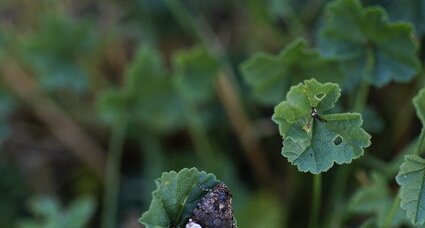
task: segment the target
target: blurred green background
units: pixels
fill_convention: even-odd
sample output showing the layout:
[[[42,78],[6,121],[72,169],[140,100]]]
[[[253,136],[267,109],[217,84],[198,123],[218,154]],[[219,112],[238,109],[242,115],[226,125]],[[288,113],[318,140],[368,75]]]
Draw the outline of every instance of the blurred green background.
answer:
[[[137,220],[149,206],[156,179],[165,171],[194,167],[214,174],[228,185],[233,195],[234,210],[240,227],[307,227],[310,204],[311,175],[300,173],[280,155],[281,143],[277,128],[271,120],[273,106],[258,102],[240,72],[240,64],[258,50],[275,54],[300,36],[315,47],[323,18],[323,9],[328,1],[322,0],[181,0],[38,0],[0,0],[0,227],[141,227]],[[368,216],[346,213],[347,205],[355,190],[369,181],[370,170],[379,170],[391,180],[397,171],[397,155],[419,134],[420,125],[410,101],[417,91],[418,82],[423,82],[423,77],[418,77],[409,83],[393,83],[370,91],[367,108],[364,112],[365,129],[372,133],[372,145],[364,157],[345,170],[338,165],[324,175],[321,221],[332,228],[332,221],[341,221],[351,227],[357,227]],[[421,1],[363,0],[363,5],[379,5],[385,8],[391,20],[404,20],[414,24],[416,41],[423,44],[425,9],[415,6]],[[349,176],[345,183],[337,182],[341,171]],[[343,109],[350,99],[348,92],[341,104]],[[422,62],[425,55],[422,47],[418,54]]]

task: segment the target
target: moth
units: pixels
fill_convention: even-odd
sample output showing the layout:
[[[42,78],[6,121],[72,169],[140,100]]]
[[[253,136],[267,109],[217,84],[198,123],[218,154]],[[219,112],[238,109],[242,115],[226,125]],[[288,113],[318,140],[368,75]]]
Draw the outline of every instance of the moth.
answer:
[[[226,185],[221,183],[216,186],[208,191],[208,192],[200,201],[197,205],[192,214],[190,218],[188,223],[186,224],[186,228],[237,228],[236,221],[233,214],[232,201],[232,195]]]

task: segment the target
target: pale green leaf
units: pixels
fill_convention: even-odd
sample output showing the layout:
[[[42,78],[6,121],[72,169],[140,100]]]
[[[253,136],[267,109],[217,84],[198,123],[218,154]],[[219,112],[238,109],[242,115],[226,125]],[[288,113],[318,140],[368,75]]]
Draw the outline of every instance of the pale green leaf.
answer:
[[[320,81],[338,82],[341,81],[341,75],[334,63],[323,59],[316,50],[309,48],[307,42],[302,39],[297,39],[276,55],[261,53],[255,54],[241,65],[241,70],[246,81],[253,90],[254,96],[257,100],[265,104],[270,104],[275,105],[284,98],[284,96],[291,86],[310,78],[314,77]]]
[[[416,34],[423,35],[425,32],[425,23],[423,23],[425,20],[425,1],[421,0],[398,0],[396,1],[392,1],[387,8],[390,19],[397,21],[406,21],[410,22],[415,26]]]
[[[174,72],[176,79],[175,81],[178,92],[183,98],[194,104],[199,104],[207,102],[214,97],[214,80],[217,76],[219,64],[217,60],[210,55],[208,53],[206,49],[200,47],[196,47],[186,51],[179,51],[174,57]]]
[[[183,106],[180,98],[175,90],[171,78],[166,72],[160,54],[153,49],[145,47],[140,49],[137,55],[130,65],[126,75],[126,81],[124,87],[120,89],[115,89],[104,93],[100,96],[98,105],[99,105],[100,114],[108,121],[125,117],[131,124],[135,123],[155,131],[164,131],[177,128],[183,124]]]
[[[409,24],[401,23],[390,23],[384,10],[379,7],[370,7],[364,8],[358,0],[339,0],[332,3],[327,7],[324,25],[320,32],[319,45],[321,54],[329,58],[340,61],[346,74],[356,77],[361,79],[349,79],[350,81],[357,82],[361,81],[363,77],[374,85],[380,87],[385,85],[392,81],[401,82],[406,82],[411,80],[418,72],[420,68],[420,63],[416,53],[418,46],[416,42],[413,38],[412,28]],[[349,72],[359,72],[354,75]]]
[[[297,166],[300,171],[310,172],[315,174],[326,171],[332,167],[334,163],[341,164],[348,163],[364,154],[362,150],[370,145],[370,135],[361,128],[362,122],[361,115],[357,113],[325,114],[323,113],[333,108],[340,95],[340,90],[338,85],[333,83],[320,83],[314,79],[311,79],[292,87],[288,93],[285,100],[276,106],[274,114],[272,118],[279,126],[279,130],[283,140],[282,155],[286,157],[291,163]],[[313,108],[315,108],[320,116],[323,120],[312,117]]]
[[[157,188],[152,194],[153,199],[149,208],[142,216],[139,221],[148,228],[155,227],[184,227],[188,220],[190,215],[199,201],[207,192],[206,190],[210,189],[217,185],[219,182],[213,174],[208,174],[204,171],[200,172],[195,168],[188,169],[186,168],[178,172],[173,171],[163,173],[161,177],[155,181]]]
[[[425,222],[425,159],[422,158],[416,155],[406,155],[403,163],[401,164],[399,173],[396,177],[396,180],[400,187],[401,208],[407,211],[407,215],[411,220],[412,223],[416,225],[423,225]]]

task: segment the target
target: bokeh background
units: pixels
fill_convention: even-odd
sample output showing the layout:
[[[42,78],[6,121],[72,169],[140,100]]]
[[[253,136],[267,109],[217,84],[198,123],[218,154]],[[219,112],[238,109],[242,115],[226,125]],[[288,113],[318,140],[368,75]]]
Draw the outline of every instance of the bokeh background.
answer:
[[[327,0],[181,0],[38,0],[0,0],[0,227],[141,227],[137,220],[149,206],[156,179],[165,171],[194,167],[214,174],[228,185],[233,194],[234,209],[240,227],[305,227],[308,222],[311,192],[311,174],[300,173],[280,155],[281,142],[276,125],[270,120],[274,109],[257,101],[240,73],[240,64],[255,52],[262,51],[275,54],[296,38],[302,37],[314,46]],[[373,134],[372,146],[367,150],[374,158],[365,157],[354,163],[348,171],[336,166],[324,175],[321,217],[325,225],[337,220],[355,226],[365,219],[365,215],[340,215],[355,190],[366,182],[370,170],[379,168],[391,177],[398,167],[389,165],[421,129],[410,100],[416,94],[418,78],[409,83],[394,84],[371,90],[368,103],[373,109],[365,119],[366,128]],[[420,1],[364,0],[363,5],[380,5],[387,9],[390,20],[406,20],[415,23],[416,39],[422,44],[424,11],[413,6]],[[338,172],[348,173],[347,183],[338,183]],[[423,58],[424,51],[417,53]]]

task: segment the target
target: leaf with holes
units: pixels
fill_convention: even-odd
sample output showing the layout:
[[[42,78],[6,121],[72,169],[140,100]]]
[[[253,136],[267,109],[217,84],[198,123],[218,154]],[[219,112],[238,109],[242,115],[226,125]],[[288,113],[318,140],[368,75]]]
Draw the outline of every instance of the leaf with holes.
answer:
[[[390,23],[384,10],[379,7],[370,7],[364,8],[358,0],[339,0],[330,4],[327,8],[324,25],[320,32],[319,43],[319,49],[322,55],[329,58],[341,61],[343,72],[347,74],[349,79],[352,83],[351,87],[363,80],[362,76],[372,84],[379,87],[386,85],[391,81],[402,82],[408,82],[417,74],[420,68],[420,63],[416,53],[418,45],[413,38],[413,34],[411,26],[405,23]]]
[[[340,89],[338,85],[334,83],[319,83],[316,79],[311,79],[292,87],[286,96],[286,100],[276,106],[274,114],[272,118],[279,126],[279,130],[283,140],[282,155],[286,157],[291,163],[296,165],[300,171],[316,174],[326,171],[332,167],[334,163],[341,164],[348,163],[364,154],[362,150],[370,145],[370,135],[361,128],[362,122],[361,115],[357,113],[323,114],[333,108],[340,95]]]
[[[291,86],[310,78],[314,75],[319,80],[333,82],[337,82],[341,81],[341,76],[336,67],[335,63],[323,59],[316,50],[309,48],[307,42],[302,39],[297,39],[289,45],[277,55],[262,53],[256,54],[241,65],[241,70],[246,81],[253,89],[255,98],[259,101],[265,104],[276,104],[283,99],[285,94]]]
[[[139,221],[139,222],[147,227],[184,227],[188,220],[193,210],[196,208],[197,204],[206,193],[205,189],[210,189],[217,185],[219,182],[213,174],[208,174],[205,172],[200,172],[195,168],[188,169],[186,168],[178,172],[173,171],[163,173],[161,177],[155,181],[157,188],[152,194],[153,198],[149,209],[142,216]]]
[[[397,183],[401,186],[400,188],[401,208],[407,211],[407,215],[411,220],[412,223],[416,225],[423,225],[425,222],[425,159],[422,158],[416,155],[406,155],[404,162],[400,165],[400,170],[396,178]]]

